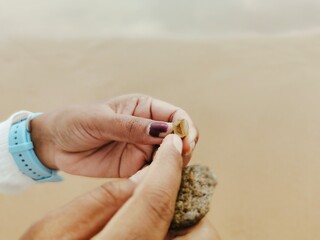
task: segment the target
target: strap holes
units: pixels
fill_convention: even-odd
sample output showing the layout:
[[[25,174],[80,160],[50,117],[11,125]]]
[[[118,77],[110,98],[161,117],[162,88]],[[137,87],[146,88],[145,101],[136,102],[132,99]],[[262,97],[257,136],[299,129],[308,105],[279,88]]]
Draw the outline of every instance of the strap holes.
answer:
[[[16,140],[17,140],[17,137],[13,138]]]
[[[25,164],[26,167],[28,167],[28,164]]]
[[[30,169],[29,167],[29,171],[32,171],[31,167]]]
[[[15,144],[16,145],[18,145],[17,141]]]
[[[17,131],[13,132],[16,134],[17,134]]]
[[[23,159],[20,161],[25,162],[25,160]]]
[[[42,176],[38,174],[37,177],[41,177]]]
[[[19,157],[22,157],[22,154],[19,154]]]

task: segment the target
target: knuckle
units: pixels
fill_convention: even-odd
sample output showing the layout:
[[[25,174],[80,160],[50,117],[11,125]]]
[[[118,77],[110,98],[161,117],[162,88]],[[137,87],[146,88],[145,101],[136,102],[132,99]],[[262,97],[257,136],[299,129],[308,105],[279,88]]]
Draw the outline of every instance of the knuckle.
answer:
[[[152,99],[153,98],[147,95],[141,94],[138,99],[139,102],[146,103],[150,102]]]
[[[102,185],[95,191],[91,192],[91,197],[99,204],[105,207],[111,206],[110,205],[110,204],[114,205],[117,204],[118,200],[116,196],[120,195],[118,194],[117,194],[119,190],[115,182],[109,182],[107,183]]]
[[[137,119],[130,119],[127,124],[126,127],[127,132],[130,139],[135,137],[136,136],[137,128],[139,125],[139,121],[138,123]]]

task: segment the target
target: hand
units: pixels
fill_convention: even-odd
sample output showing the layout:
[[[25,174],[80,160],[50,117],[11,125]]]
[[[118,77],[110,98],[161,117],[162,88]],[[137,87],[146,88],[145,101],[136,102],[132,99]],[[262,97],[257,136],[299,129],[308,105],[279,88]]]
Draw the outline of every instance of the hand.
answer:
[[[40,160],[49,168],[61,170],[73,174],[96,177],[129,177],[143,167],[151,158],[156,146],[160,144],[165,136],[172,132],[172,121],[183,118],[189,122],[189,135],[183,139],[183,152],[185,165],[190,160],[192,152],[198,139],[198,132],[191,119],[185,111],[168,103],[146,96],[138,94],[132,94],[114,98],[104,103],[68,107],[57,111],[43,114],[31,121],[31,136],[34,143],[36,153]]]
[[[207,239],[218,240],[215,230],[208,225],[206,221],[201,221],[199,225],[179,233],[172,234],[168,234],[168,230],[174,211],[175,202],[181,179],[182,165],[182,140],[175,135],[169,135],[164,140],[155,156],[151,165],[140,171],[131,178],[107,183],[99,188],[76,199],[64,207],[52,212],[34,225],[25,233],[22,239],[88,239],[94,237],[94,239],[150,239],[159,240],[176,238],[177,239]]]

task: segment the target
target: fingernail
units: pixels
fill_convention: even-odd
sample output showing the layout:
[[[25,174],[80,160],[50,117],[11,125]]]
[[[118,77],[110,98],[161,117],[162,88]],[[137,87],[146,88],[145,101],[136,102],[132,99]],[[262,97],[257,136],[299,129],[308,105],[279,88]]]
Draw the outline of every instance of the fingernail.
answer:
[[[194,149],[196,144],[194,140],[191,144],[190,142],[190,147],[189,152],[188,152],[184,155],[187,156],[191,155]]]
[[[181,138],[176,135],[173,135],[173,143],[175,147],[178,151],[181,155],[182,153],[182,142]]]
[[[190,150],[192,153],[195,147],[195,141],[193,141],[190,145]]]
[[[166,123],[154,122],[149,125],[149,135],[153,137],[159,137],[161,133],[163,133],[167,132],[168,128],[168,125]]]

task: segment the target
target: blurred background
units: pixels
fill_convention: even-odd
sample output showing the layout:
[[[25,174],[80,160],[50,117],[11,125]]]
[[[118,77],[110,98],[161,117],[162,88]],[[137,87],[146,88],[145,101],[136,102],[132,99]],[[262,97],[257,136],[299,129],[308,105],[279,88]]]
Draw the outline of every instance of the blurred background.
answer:
[[[0,0],[0,96],[1,106],[0,117],[3,121],[13,112],[24,109],[32,111],[49,111],[71,104],[98,101],[122,94],[137,92],[148,94],[180,106],[188,111],[200,129],[200,140],[192,161],[210,166],[220,179],[208,216],[215,225],[223,239],[252,240],[288,239],[295,240],[301,239],[312,240],[320,239],[320,146],[320,0],[231,0],[217,1],[199,0],[169,1],[141,0],[137,1],[31,0]],[[52,209],[101,184],[106,180],[77,177],[62,173],[66,180],[58,184],[39,184],[24,192],[14,195],[0,196],[0,239],[17,239],[30,224]]]
[[[314,31],[319,30],[320,16],[320,0],[272,0],[268,1],[256,0],[234,0],[214,1],[204,0],[194,1],[190,0],[164,1],[149,0],[125,1],[98,0],[93,2],[82,0],[49,0],[45,1],[35,0],[27,2],[20,0],[5,1],[0,0],[0,17],[1,37],[33,37],[63,39],[69,38],[73,39],[95,37],[124,37],[135,38],[140,37],[193,39],[198,38],[204,39],[221,35],[266,34],[278,34]]]

